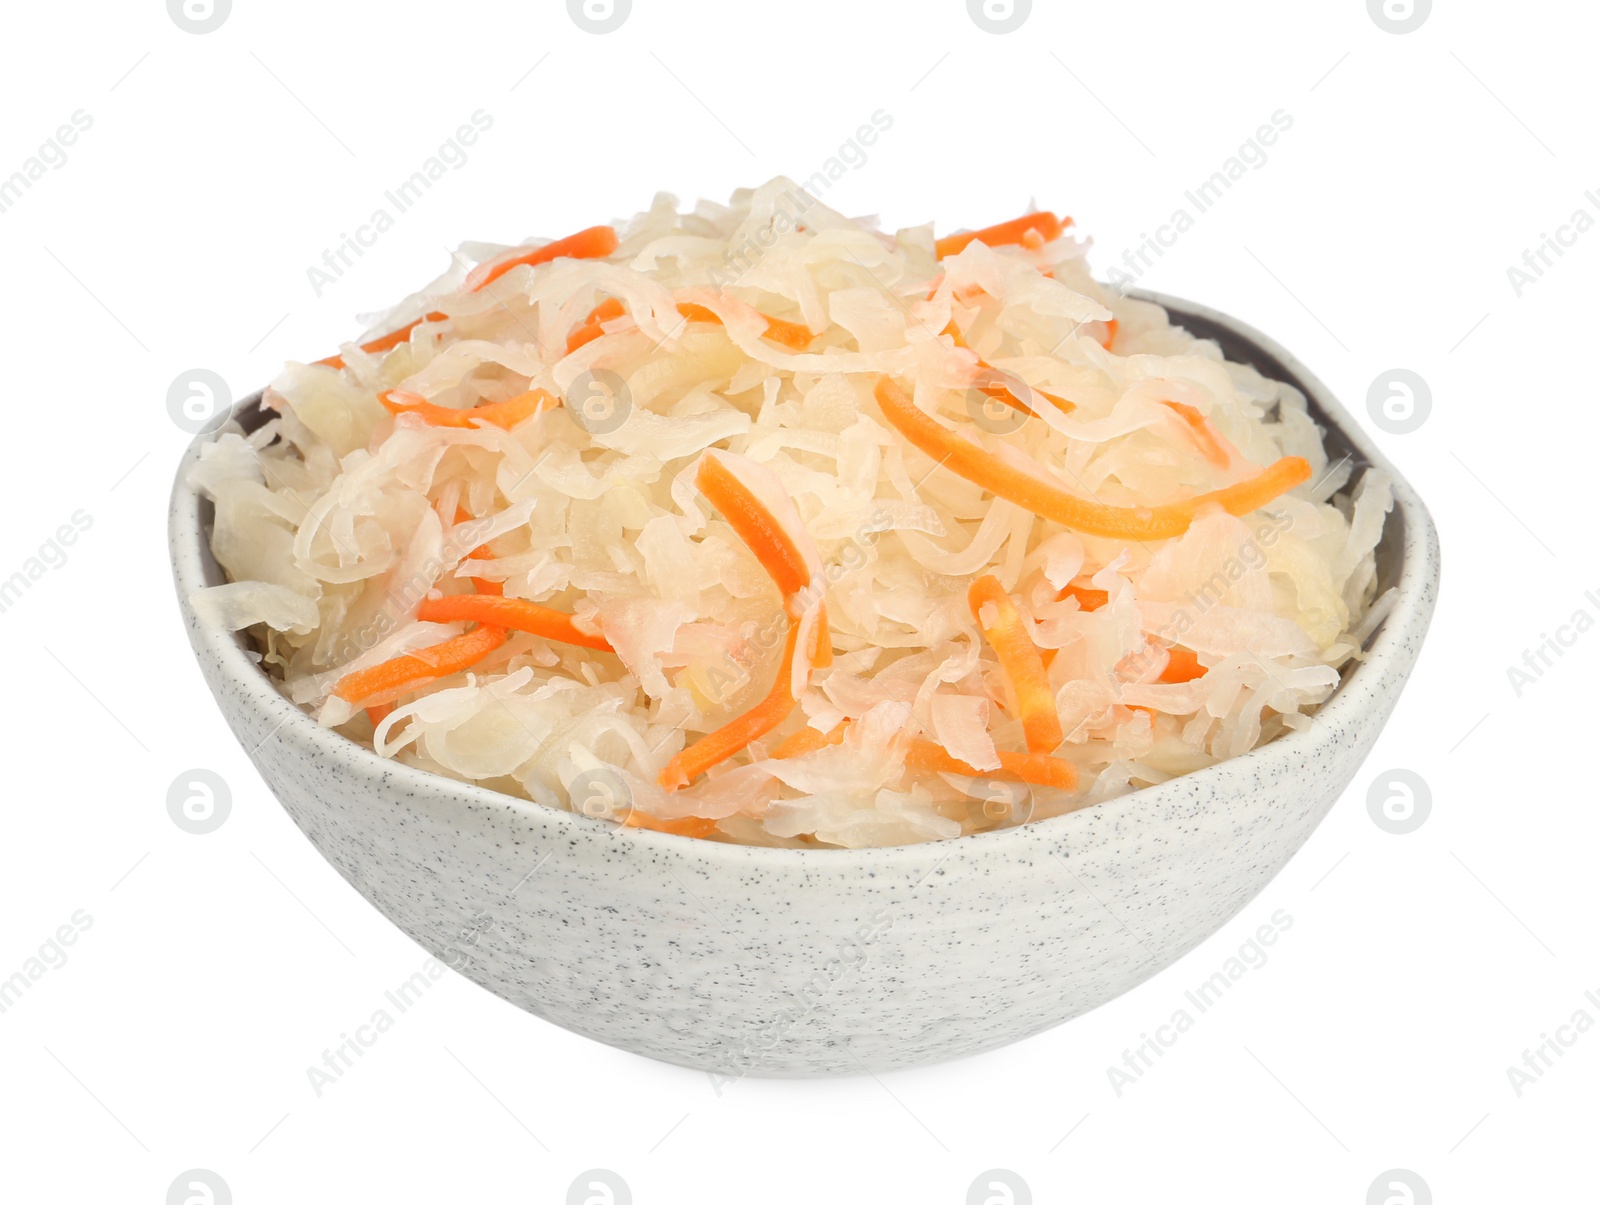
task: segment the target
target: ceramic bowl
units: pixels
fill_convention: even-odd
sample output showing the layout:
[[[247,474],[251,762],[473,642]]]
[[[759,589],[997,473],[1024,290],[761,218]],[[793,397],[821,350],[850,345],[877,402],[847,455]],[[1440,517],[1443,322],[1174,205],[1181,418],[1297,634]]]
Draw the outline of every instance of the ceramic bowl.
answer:
[[[1380,585],[1399,587],[1398,604],[1312,725],[1232,760],[1071,814],[1007,829],[916,846],[850,851],[742,847],[628,828],[475,787],[386,760],[316,723],[282,696],[249,658],[243,637],[200,625],[186,599],[223,576],[206,547],[211,507],[183,482],[204,435],[187,452],[170,502],[170,547],[180,605],[202,673],[238,740],[295,823],[348,883],[426,950],[473,981],[536,1016],[615,1047],[724,1076],[815,1076],[880,1071],[983,1051],[1043,1031],[1132,989],[1206,939],[1258,894],[1304,842],[1352,779],[1391,712],[1413,666],[1433,609],[1440,568],[1436,532],[1423,503],[1324,386],[1276,343],[1234,319],[1192,303],[1150,294],[1197,334],[1219,340],[1228,356],[1301,388],[1326,431],[1330,454],[1382,467],[1394,476],[1396,501],[1379,554]],[[235,412],[248,425],[254,398]]]

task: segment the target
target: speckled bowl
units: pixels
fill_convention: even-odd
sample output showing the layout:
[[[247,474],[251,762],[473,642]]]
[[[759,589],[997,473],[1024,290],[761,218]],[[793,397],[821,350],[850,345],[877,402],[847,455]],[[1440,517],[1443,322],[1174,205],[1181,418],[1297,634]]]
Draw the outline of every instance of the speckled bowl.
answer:
[[[294,821],[347,881],[421,946],[487,989],[543,1019],[620,1048],[723,1075],[808,1076],[878,1071],[987,1050],[1047,1029],[1122,994],[1198,945],[1256,896],[1307,838],[1351,780],[1393,708],[1416,658],[1433,609],[1440,567],[1436,533],[1423,503],[1326,389],[1277,344],[1229,317],[1177,299],[1154,296],[1195,333],[1217,339],[1229,356],[1302,388],[1326,428],[1331,451],[1394,473],[1397,501],[1379,555],[1381,585],[1399,585],[1399,603],[1312,727],[1219,765],[1056,819],[937,843],[864,851],[755,849],[624,828],[453,781],[385,760],[316,723],[281,696],[248,657],[242,638],[200,625],[186,599],[222,577],[206,546],[211,507],[183,483],[200,441],[186,455],[170,505],[171,552],[181,609],[203,674],[237,738]]]

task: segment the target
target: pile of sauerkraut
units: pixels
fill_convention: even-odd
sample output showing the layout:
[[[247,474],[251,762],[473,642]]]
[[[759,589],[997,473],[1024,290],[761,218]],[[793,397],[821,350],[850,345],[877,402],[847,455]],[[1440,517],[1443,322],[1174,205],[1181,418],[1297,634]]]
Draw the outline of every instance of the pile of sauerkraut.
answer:
[[[263,395],[270,420],[248,434],[232,422],[203,447],[191,481],[216,504],[212,546],[230,581],[193,597],[202,620],[251,634],[264,669],[295,704],[382,756],[555,807],[691,836],[763,845],[860,848],[953,837],[1061,814],[1243,753],[1311,719],[1383,616],[1373,558],[1392,499],[1385,475],[1329,461],[1303,398],[1170,324],[1164,310],[1097,286],[1072,231],[1053,219],[937,242],[931,224],[887,234],[834,212],[782,178],[683,214],[669,195],[615,229],[616,250],[575,258],[469,243],[443,276],[373,323],[379,338],[318,364],[291,363]],[[1288,456],[1310,464],[1301,484],[1242,514],[1206,500],[1179,534],[1154,538],[1079,531],[992,491],[913,442],[885,414],[889,387],[987,466],[1135,517],[1246,482]],[[419,619],[426,602],[479,592],[547,607],[597,648],[517,629],[468,666],[369,701],[335,689],[470,635],[474,622]],[[779,536],[801,550],[811,581],[788,594],[741,529],[698,488],[709,457],[762,500]],[[776,694],[782,720],[679,784],[668,765]],[[984,632],[1007,615],[1045,692],[1042,717]],[[503,426],[440,414],[511,403],[528,410]],[[1015,772],[1028,754],[1068,774]]]

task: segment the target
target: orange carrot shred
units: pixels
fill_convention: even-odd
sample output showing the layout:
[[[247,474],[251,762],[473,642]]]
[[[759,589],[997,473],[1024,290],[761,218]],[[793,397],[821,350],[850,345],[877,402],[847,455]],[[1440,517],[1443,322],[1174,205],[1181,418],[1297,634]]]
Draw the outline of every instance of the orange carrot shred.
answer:
[[[435,645],[396,657],[372,667],[345,675],[334,687],[333,694],[349,702],[362,703],[369,707],[391,702],[433,681],[470,668],[504,643],[508,633],[502,628],[482,624],[472,631]]]
[[[769,694],[752,709],[690,745],[667,763],[658,780],[664,790],[675,791],[782,723],[796,704],[792,675],[802,612],[797,596],[811,584],[812,573],[798,545],[773,514],[719,457],[710,453],[703,457],[695,479],[698,487],[767,570],[784,597],[789,624],[784,653],[775,682]],[[825,665],[832,659],[831,639],[825,610],[820,610],[812,665]]]
[[[491,264],[478,265],[469,275],[461,291],[470,293],[482,289],[512,268],[522,264],[537,265],[560,257],[581,258],[599,258],[613,253],[618,245],[615,232],[610,226],[597,226],[517,256]],[[389,350],[408,340],[412,331],[423,322],[445,321],[449,317],[441,312],[431,312],[398,330],[362,345],[362,350],[369,353]],[[338,369],[344,367],[342,356],[336,355],[315,362]]]
[[[479,593],[497,596],[503,594],[503,585],[499,581],[473,576],[472,581]],[[492,552],[485,543],[466,553],[462,559],[493,559]],[[458,505],[454,521],[456,525],[472,521],[472,515],[463,507]]]
[[[471,580],[480,595],[497,596],[503,595],[503,583],[497,580],[473,576]],[[464,559],[493,559],[493,553],[488,550],[486,546],[480,546],[465,554]]]
[[[761,314],[767,325],[763,336],[794,351],[803,351],[816,337],[806,326]],[[682,302],[677,305],[678,313],[688,321],[722,324],[722,320],[714,311],[698,303]]]
[[[942,259],[957,254],[972,242],[977,241],[991,247],[1024,244],[1031,233],[1040,241],[1036,245],[1040,246],[1059,237],[1063,229],[1072,223],[1070,218],[1059,219],[1049,212],[1037,212],[975,231],[950,235],[935,241],[936,258]]]
[[[423,322],[439,322],[448,320],[448,316],[441,312],[431,312],[426,315],[393,332],[361,345],[361,350],[370,353],[390,350],[408,340],[413,330]],[[319,364],[337,368],[344,368],[342,356],[337,354],[315,362]]]
[[[680,315],[688,321],[697,322],[706,322],[720,325],[722,320],[715,312],[704,306],[697,303],[687,302],[679,302],[676,307]]]
[[[1045,754],[998,751],[1001,766],[998,770],[980,771],[950,754],[941,746],[928,740],[912,739],[907,748],[906,763],[909,767],[930,772],[945,772],[980,778],[987,777],[1071,790],[1077,786],[1078,776],[1076,766],[1070,761]]]
[[[838,744],[842,739],[848,726],[848,722],[842,722],[828,733],[823,733],[814,728],[808,726],[801,729],[780,743],[769,755],[772,759],[783,759],[803,755],[831,745]]]
[[[577,627],[572,615],[525,600],[485,594],[459,594],[422,600],[417,615],[421,621],[442,623],[465,620],[534,634],[552,640],[605,652],[613,651],[611,645],[601,636],[585,632]]]
[[[1229,450],[1224,445],[1223,438],[1212,423],[1196,408],[1183,403],[1167,400],[1162,403],[1182,419],[1203,456],[1216,467],[1227,469],[1231,462]]]
[[[976,358],[979,369],[1007,381],[1008,385],[979,385],[979,390],[989,397],[996,399],[1033,418],[1036,414],[1028,405],[1021,384],[1008,384],[1017,380],[1013,375],[996,369],[980,358]],[[1041,389],[1032,386],[1032,390],[1049,401],[1065,414],[1076,409],[1075,404]],[[956,347],[966,350],[971,350],[953,319],[942,333],[951,337]]]
[[[365,709],[369,721],[375,729],[396,709],[393,703],[374,706]]]
[[[569,337],[566,347],[566,354],[570,355],[578,349],[604,334],[603,324],[623,316],[627,309],[619,299],[609,298],[597,305],[587,316],[584,321]]]
[[[1206,668],[1200,665],[1194,652],[1179,645],[1168,649],[1169,659],[1158,680],[1164,683],[1184,683],[1201,677],[1208,672]]]
[[[1233,515],[1248,514],[1310,478],[1311,468],[1304,458],[1289,455],[1245,481],[1178,502],[1149,507],[1115,507],[1080,498],[1054,484],[1006,464],[971,441],[960,436],[920,409],[905,391],[887,376],[881,377],[874,391],[885,419],[913,445],[960,476],[1047,519],[1079,532],[1108,538],[1149,540],[1169,538],[1184,534],[1201,508],[1214,503]]]
[[[1032,639],[1020,614],[999,581],[993,575],[985,575],[973,581],[968,592],[969,607],[998,658],[1016,696],[1018,717],[1023,724],[1025,739],[1031,753],[1052,753],[1065,739],[1039,649]],[[985,624],[984,613],[993,608],[993,623]]]
[[[618,244],[617,234],[612,227],[603,225],[592,227],[534,249],[529,249],[499,260],[478,265],[469,274],[460,291],[468,293],[480,291],[514,268],[523,265],[535,266],[561,258],[602,258],[616,251]]]
[[[813,340],[815,336],[809,328],[801,324],[763,315],[767,325],[764,337],[794,351],[803,351]]]
[[[792,668],[800,624],[791,619],[775,681],[767,696],[755,706],[715,731],[700,738],[673,757],[661,771],[657,781],[663,789],[670,792],[686,785],[714,766],[736,754],[783,722],[798,703],[792,689]]]
[[[398,415],[408,413],[418,415],[431,425],[455,428],[474,429],[486,423],[509,430],[534,415],[541,407],[548,408],[562,405],[560,399],[542,389],[532,389],[503,402],[485,404],[468,408],[451,408],[437,405],[407,391],[389,390],[379,393],[378,400],[390,414]]]
[[[754,554],[773,579],[786,600],[809,584],[812,574],[798,546],[773,515],[718,457],[709,454],[703,458],[696,479],[697,486]]]
[[[626,827],[633,827],[695,838],[705,838],[716,830],[718,823],[716,819],[693,816],[675,819],[663,819],[652,816],[635,808],[630,811],[622,823]]]
[[[1091,612],[1105,606],[1110,599],[1107,591],[1084,587],[1070,583],[1057,594],[1058,602],[1070,597],[1078,600],[1080,611]]]
[[[989,777],[1073,790],[1078,780],[1076,766],[1063,759],[1037,753],[997,752],[1002,765],[997,771],[980,771],[950,754],[941,746],[925,739],[913,739],[908,743],[906,764],[913,768],[930,772],[943,771],[971,777]],[[795,757],[837,743],[842,739],[849,722],[845,720],[825,735],[810,727],[802,729],[781,743],[770,755],[774,758]]]

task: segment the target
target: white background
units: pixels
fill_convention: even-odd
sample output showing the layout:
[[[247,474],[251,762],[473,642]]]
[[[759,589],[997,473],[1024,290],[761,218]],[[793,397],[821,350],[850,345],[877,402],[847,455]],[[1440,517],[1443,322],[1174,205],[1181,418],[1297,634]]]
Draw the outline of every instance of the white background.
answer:
[[[1017,33],[982,32],[959,2],[640,0],[617,33],[584,33],[556,0],[444,4],[238,0],[215,33],[181,31],[158,1],[7,5],[0,178],[17,169],[80,108],[94,124],[0,219],[8,519],[0,530],[0,579],[19,569],[80,509],[93,525],[4,615],[9,804],[0,856],[0,979],[19,969],[79,909],[93,925],[0,1019],[4,1199],[159,1203],[184,1168],[215,1170],[240,1202],[559,1201],[585,1168],[614,1169],[640,1202],[963,1202],[975,1175],[998,1166],[1025,1179],[1035,1201],[1361,1202],[1386,1168],[1413,1169],[1440,1202],[1595,1201],[1597,1027],[1518,1097],[1505,1071],[1598,994],[1592,691],[1600,635],[1588,633],[1519,697],[1506,670],[1581,607],[1597,617],[1594,322],[1600,231],[1589,231],[1518,297],[1505,271],[1600,189],[1591,60],[1600,25],[1590,5],[1441,3],[1415,33],[1383,32],[1360,1],[1038,5]],[[273,802],[214,709],[185,645],[166,566],[163,505],[186,436],[167,418],[166,389],[186,369],[216,370],[242,396],[289,358],[317,358],[439,270],[457,241],[557,235],[643,209],[657,189],[716,198],[780,172],[809,176],[879,108],[894,124],[826,200],[895,225],[982,226],[1038,204],[1073,214],[1103,268],[1152,230],[1279,108],[1294,119],[1288,134],[1139,281],[1234,313],[1288,344],[1362,417],[1372,380],[1399,365],[1429,382],[1434,407],[1420,430],[1377,438],[1432,506],[1447,552],[1443,600],[1409,690],[1358,780],[1290,866],[1224,931],[1133,993],[1043,1036],[979,1058],[880,1077],[797,1083],[746,1080],[718,1095],[706,1076],[616,1052],[537,1021],[451,974],[318,1099],[305,1073],[423,963],[424,954],[346,886]],[[306,272],[478,108],[494,123],[455,170],[318,297]],[[1106,1073],[1279,908],[1294,919],[1270,955],[1120,1097]],[[1432,815],[1409,836],[1384,833],[1367,813],[1368,785],[1390,768],[1413,769],[1432,787]],[[167,818],[168,784],[198,766],[231,784],[234,810],[218,832],[193,837]]]

